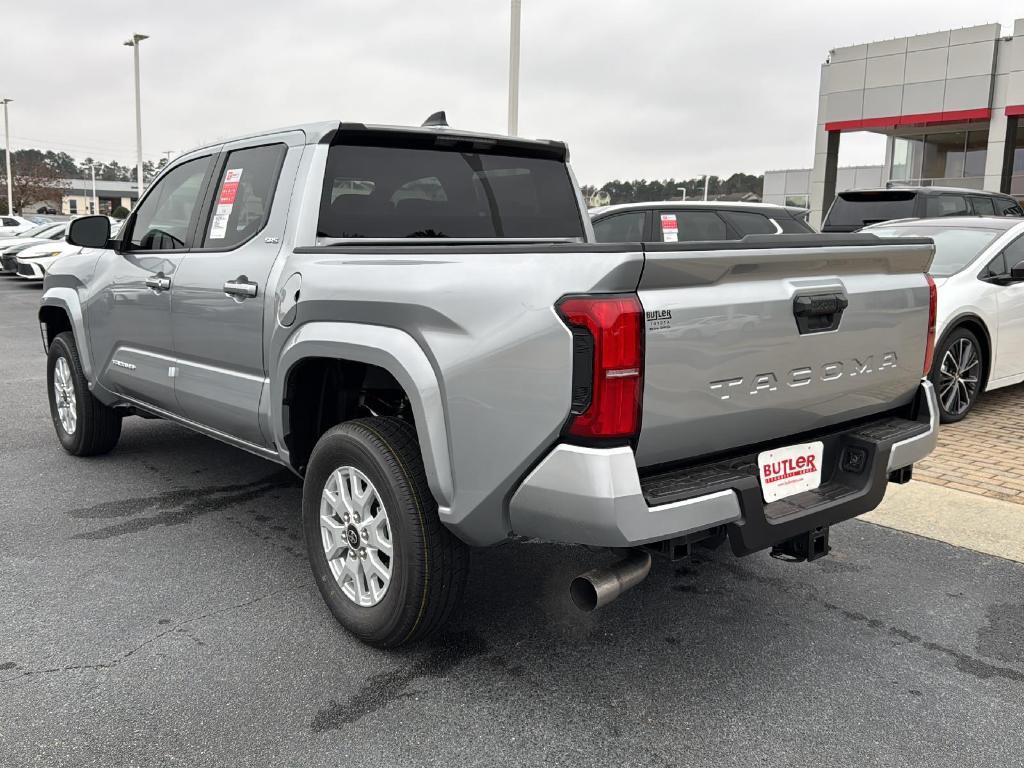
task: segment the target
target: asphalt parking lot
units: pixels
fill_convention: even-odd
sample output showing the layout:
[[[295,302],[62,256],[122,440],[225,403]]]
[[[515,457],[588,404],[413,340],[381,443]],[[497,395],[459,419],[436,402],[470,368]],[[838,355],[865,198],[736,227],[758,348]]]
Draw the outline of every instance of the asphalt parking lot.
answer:
[[[78,461],[61,452],[50,425],[36,312],[38,288],[0,276],[0,517],[0,766],[216,765],[365,766],[535,765],[854,766],[1020,765],[1024,739],[1024,565],[856,520],[833,529],[833,555],[813,564],[790,565],[759,554],[739,561],[721,550],[685,564],[658,564],[647,583],[595,615],[578,614],[566,595],[570,577],[608,558],[581,550],[535,543],[474,552],[467,600],[447,633],[424,647],[398,653],[377,652],[352,641],[329,615],[310,578],[298,527],[299,484],[271,464],[164,422],[128,420],[119,447],[108,457]]]

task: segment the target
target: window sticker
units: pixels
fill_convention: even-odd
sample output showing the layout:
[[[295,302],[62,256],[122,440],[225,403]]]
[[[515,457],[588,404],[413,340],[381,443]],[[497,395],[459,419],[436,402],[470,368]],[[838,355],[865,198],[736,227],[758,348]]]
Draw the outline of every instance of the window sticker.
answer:
[[[661,226],[663,242],[678,242],[678,222],[675,214],[660,214]]]
[[[227,169],[219,194],[218,203],[211,224],[209,239],[225,239],[228,221],[237,195],[238,188],[243,169]]]

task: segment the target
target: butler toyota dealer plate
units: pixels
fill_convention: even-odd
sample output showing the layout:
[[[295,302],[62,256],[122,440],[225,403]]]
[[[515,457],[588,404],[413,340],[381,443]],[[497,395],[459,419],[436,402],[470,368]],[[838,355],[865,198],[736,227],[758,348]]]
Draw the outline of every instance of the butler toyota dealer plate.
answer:
[[[819,487],[821,480],[821,463],[823,452],[823,442],[818,441],[763,452],[758,455],[758,467],[764,502],[771,502]]]

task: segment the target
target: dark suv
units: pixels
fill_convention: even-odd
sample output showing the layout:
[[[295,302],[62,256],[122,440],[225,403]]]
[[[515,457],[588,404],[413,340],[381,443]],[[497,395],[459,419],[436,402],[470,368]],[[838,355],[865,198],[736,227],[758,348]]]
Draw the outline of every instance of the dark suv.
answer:
[[[749,234],[814,233],[805,220],[807,209],[768,204],[711,202],[653,202],[622,204],[596,209],[590,212],[596,240],[600,242],[680,242],[737,240]]]
[[[977,190],[928,186],[843,191],[837,195],[822,224],[822,232],[853,232],[869,225],[903,218],[933,218],[968,215],[991,216],[1024,216],[1024,210],[1016,199],[1008,195]]]

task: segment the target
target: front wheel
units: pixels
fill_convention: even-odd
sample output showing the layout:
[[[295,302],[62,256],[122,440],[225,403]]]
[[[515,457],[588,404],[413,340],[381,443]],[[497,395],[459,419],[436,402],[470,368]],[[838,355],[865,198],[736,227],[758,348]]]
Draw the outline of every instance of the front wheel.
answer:
[[[48,396],[52,420],[60,443],[67,452],[77,456],[89,456],[110,452],[120,438],[122,419],[121,415],[95,398],[89,390],[73,334],[69,332],[62,332],[54,338],[48,350],[47,369]]]
[[[983,379],[983,364],[981,348],[976,335],[966,328],[958,328],[948,335],[937,349],[932,372],[930,377],[938,396],[941,423],[953,423],[962,420],[972,409],[980,393]]]
[[[468,548],[440,523],[437,506],[427,484],[415,430],[407,423],[393,418],[364,418],[344,423],[326,432],[314,448],[304,481],[302,510],[305,541],[315,580],[325,601],[338,621],[360,640],[382,648],[396,647],[430,635],[445,623],[462,596],[468,567]]]

